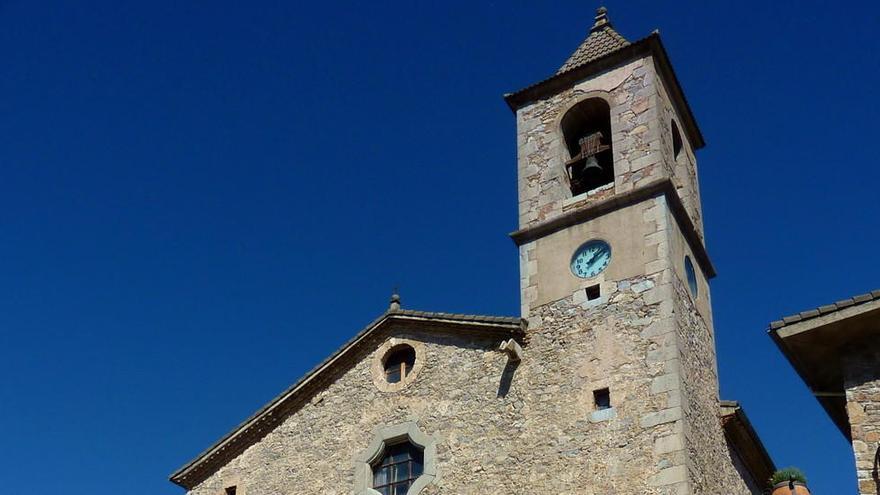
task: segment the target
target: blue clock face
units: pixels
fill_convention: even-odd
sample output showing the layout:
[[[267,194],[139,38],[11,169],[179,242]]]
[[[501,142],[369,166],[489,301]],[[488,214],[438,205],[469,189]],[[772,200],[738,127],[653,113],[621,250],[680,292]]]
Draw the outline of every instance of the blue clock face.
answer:
[[[571,261],[571,270],[574,275],[581,278],[590,278],[595,276],[602,272],[609,264],[611,257],[611,248],[605,241],[599,240],[591,240],[581,246],[574,254]]]

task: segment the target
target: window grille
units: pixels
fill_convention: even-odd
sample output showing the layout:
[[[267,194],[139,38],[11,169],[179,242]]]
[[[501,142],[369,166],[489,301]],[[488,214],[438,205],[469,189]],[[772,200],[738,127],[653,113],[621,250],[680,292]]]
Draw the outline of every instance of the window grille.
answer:
[[[380,459],[373,467],[373,489],[384,495],[405,495],[415,480],[422,475],[424,458],[422,450],[409,442],[388,446]]]

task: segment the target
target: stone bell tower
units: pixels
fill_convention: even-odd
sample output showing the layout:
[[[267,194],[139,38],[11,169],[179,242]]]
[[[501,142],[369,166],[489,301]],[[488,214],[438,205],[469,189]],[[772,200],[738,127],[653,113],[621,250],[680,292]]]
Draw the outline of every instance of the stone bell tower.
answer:
[[[606,10],[600,7],[586,39],[551,77],[505,97],[517,120],[519,229],[511,235],[520,250],[522,316],[528,320],[528,353],[535,359],[554,362],[564,393],[573,394],[583,411],[561,411],[558,421],[565,434],[577,434],[578,417],[584,421],[583,440],[593,454],[586,463],[594,493],[706,494],[711,493],[760,493],[735,467],[720,423],[716,359],[708,279],[715,274],[705,247],[695,152],[705,144],[657,32],[631,43],[612,28]]]

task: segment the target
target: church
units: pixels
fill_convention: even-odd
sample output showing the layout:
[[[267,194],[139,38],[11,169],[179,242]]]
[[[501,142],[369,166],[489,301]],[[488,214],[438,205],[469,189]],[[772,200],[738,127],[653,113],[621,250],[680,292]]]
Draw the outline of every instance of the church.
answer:
[[[170,480],[194,495],[269,495],[308,492],[326,495],[609,494],[761,494],[775,466],[739,404],[720,399],[709,279],[716,275],[704,239],[696,154],[705,142],[658,33],[630,42],[614,30],[604,7],[599,9],[584,41],[552,76],[504,97],[516,119],[519,226],[511,236],[520,253],[520,316],[469,315],[409,310],[395,294],[386,310],[322,363],[172,475]]]

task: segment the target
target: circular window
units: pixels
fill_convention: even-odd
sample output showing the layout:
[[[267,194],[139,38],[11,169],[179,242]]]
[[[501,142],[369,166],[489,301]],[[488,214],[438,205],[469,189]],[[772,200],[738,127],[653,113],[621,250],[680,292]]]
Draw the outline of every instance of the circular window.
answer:
[[[607,267],[610,262],[611,256],[611,247],[607,242],[600,240],[591,240],[581,246],[577,249],[572,257],[570,264],[570,268],[573,274],[580,278],[590,278],[595,276],[602,272]]]
[[[412,372],[415,365],[416,356],[416,352],[414,348],[406,344],[402,344],[390,350],[384,359],[383,364],[387,383],[399,383]]]
[[[398,392],[415,381],[427,362],[425,344],[419,341],[407,338],[391,337],[375,351],[370,370],[371,376],[376,387],[382,392]]]
[[[693,297],[697,297],[698,293],[698,287],[695,269],[691,260],[689,256],[685,255],[684,264],[688,286],[691,293]]]

